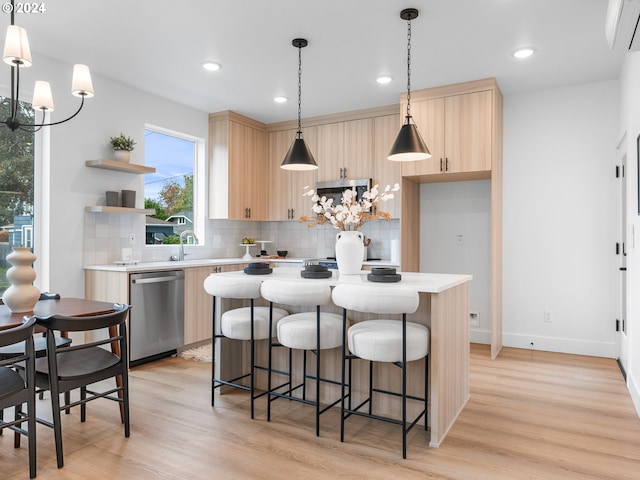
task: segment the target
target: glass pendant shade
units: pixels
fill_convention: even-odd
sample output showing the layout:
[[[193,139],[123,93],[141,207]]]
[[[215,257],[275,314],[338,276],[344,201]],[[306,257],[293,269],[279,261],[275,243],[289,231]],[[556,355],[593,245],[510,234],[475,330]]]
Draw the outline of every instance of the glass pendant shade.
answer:
[[[54,110],[54,106],[51,89],[49,83],[45,81],[36,81],[35,83],[33,96],[32,105],[34,109],[40,109],[44,111],[50,112]]]
[[[431,155],[418,130],[416,125],[407,121],[401,128],[391,149],[387,158],[391,161],[416,161],[428,159]]]
[[[300,171],[317,169],[318,166],[310,150],[304,141],[304,139],[300,137],[295,138],[284,159],[281,164],[281,168],[287,170],[293,170]]]
[[[4,62],[10,65],[14,66],[17,64],[24,67],[28,67],[32,65],[32,61],[30,49],[26,30],[24,28],[14,25],[9,25],[7,28],[3,56]]]

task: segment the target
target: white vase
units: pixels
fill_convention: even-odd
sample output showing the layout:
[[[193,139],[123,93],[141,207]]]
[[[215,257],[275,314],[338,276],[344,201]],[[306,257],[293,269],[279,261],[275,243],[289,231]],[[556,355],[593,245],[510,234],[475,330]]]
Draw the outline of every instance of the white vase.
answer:
[[[340,274],[359,274],[362,268],[364,252],[363,237],[362,233],[355,231],[342,231],[337,234],[336,239],[335,251],[338,268]]]
[[[36,256],[31,252],[30,248],[24,247],[14,247],[12,253],[8,254],[6,258],[8,263],[13,266],[7,270],[6,276],[11,285],[2,296],[2,300],[13,313],[21,313],[32,312],[34,307],[38,300],[40,295],[39,289],[32,284],[36,277],[36,273],[32,266],[33,262],[36,260]]]
[[[126,162],[130,162],[131,154],[131,152],[127,150],[116,150],[114,151],[115,159],[118,161]]]

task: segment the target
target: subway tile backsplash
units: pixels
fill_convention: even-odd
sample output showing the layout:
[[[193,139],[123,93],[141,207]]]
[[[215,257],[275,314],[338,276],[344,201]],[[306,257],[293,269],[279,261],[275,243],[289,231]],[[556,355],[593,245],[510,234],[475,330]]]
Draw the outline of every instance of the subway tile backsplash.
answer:
[[[251,237],[257,240],[271,240],[265,246],[269,254],[276,254],[276,250],[287,250],[289,257],[300,258],[333,257],[336,235],[339,231],[328,226],[317,226],[311,229],[305,223],[291,222],[253,222],[226,220],[207,220],[206,237],[204,244],[186,247],[187,259],[214,258],[238,258],[244,256],[245,248],[239,245],[243,237]],[[171,255],[177,255],[178,245],[156,246],[145,246],[145,221],[143,215],[85,213],[83,259],[85,265],[109,264],[121,259],[121,248],[133,248],[133,259],[145,262],[160,261],[167,261]],[[395,219],[388,221],[379,220],[367,223],[360,230],[371,242],[368,248],[368,258],[390,259],[391,253],[390,248],[391,240],[399,237],[399,220]],[[250,249],[251,254],[256,255],[261,250],[259,245]],[[132,246],[130,242],[130,233],[136,238]]]

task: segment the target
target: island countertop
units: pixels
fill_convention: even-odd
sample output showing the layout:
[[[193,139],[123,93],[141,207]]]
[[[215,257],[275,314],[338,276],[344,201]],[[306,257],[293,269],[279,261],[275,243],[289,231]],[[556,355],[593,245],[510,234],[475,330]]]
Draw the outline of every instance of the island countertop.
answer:
[[[380,283],[369,281],[367,275],[372,272],[362,270],[360,274],[350,275],[342,275],[336,270],[330,270],[332,274],[331,278],[321,279],[310,279],[302,278],[300,274],[300,270],[291,268],[274,268],[272,273],[264,275],[251,275],[257,278],[265,280],[271,278],[286,280],[296,280],[303,281],[322,282],[334,286],[343,283],[355,284],[354,283],[371,285],[372,286],[383,286],[386,288],[393,288],[399,286],[412,288],[421,293],[439,293],[472,280],[472,275],[460,274],[443,274],[431,273],[397,272],[401,274],[401,281],[392,283]],[[233,277],[238,276],[250,276],[241,271],[227,272],[213,274]]]

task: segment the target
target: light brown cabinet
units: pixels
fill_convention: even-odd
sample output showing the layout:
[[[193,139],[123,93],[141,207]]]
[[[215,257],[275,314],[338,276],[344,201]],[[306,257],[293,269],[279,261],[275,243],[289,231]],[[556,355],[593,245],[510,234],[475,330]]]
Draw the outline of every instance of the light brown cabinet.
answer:
[[[317,126],[317,145],[318,181],[329,181],[347,179],[370,178],[373,171],[373,139],[374,135],[373,118],[364,118],[339,122],[322,124]]]
[[[267,218],[272,221],[298,220],[300,216],[310,214],[312,204],[309,197],[302,197],[306,187],[315,189],[317,170],[303,171],[293,171],[280,168],[281,163],[296,136],[297,129],[288,129],[269,132],[267,141],[268,151],[269,206]],[[303,137],[312,154],[316,157],[316,127],[308,127],[303,129]]]
[[[414,176],[440,174],[490,172],[492,167],[492,121],[494,113],[494,92],[490,90],[452,95],[439,98],[425,98],[412,101],[411,114],[432,155],[429,160],[403,163],[402,176]],[[406,109],[405,103],[402,108]]]
[[[265,220],[267,212],[265,179],[267,174],[266,149],[266,133],[264,124],[229,111],[209,114],[209,136],[210,140],[209,151],[209,217],[213,219],[258,220]]]
[[[389,184],[392,188],[395,183],[402,184],[402,163],[390,161],[387,158],[389,151],[398,133],[400,126],[400,118],[399,114],[374,117],[374,154],[373,158],[374,162],[372,185],[379,184],[379,189],[383,189]],[[394,193],[394,199],[378,204],[377,209],[390,213],[393,218],[399,218],[401,211],[401,201],[400,192]]]
[[[420,259],[420,229],[415,227],[420,223],[420,183],[488,179],[491,185],[491,251],[486,253],[490,257],[491,271],[490,289],[491,319],[491,357],[496,358],[502,346],[502,213],[503,97],[495,79],[490,78],[412,92],[411,112],[434,158],[423,161],[404,163],[402,167],[403,180],[401,193],[403,209],[400,224],[401,252],[401,269],[406,272],[419,271]],[[401,99],[401,112],[406,110],[406,94]]]
[[[197,267],[185,268],[185,295],[184,300],[185,304],[184,321],[184,341],[185,345],[201,342],[212,338],[212,296],[205,291],[203,285],[205,280],[209,275],[223,272],[236,271],[244,268],[245,264],[233,264],[225,265]]]

